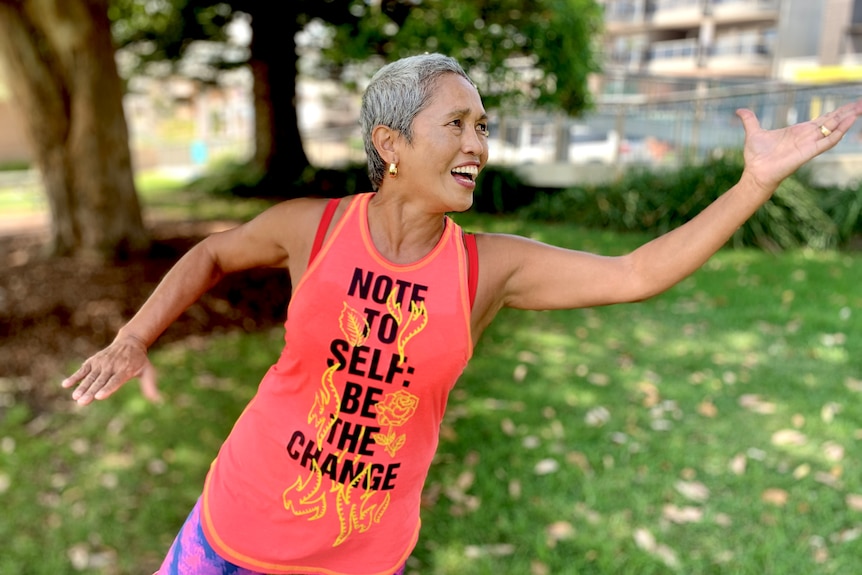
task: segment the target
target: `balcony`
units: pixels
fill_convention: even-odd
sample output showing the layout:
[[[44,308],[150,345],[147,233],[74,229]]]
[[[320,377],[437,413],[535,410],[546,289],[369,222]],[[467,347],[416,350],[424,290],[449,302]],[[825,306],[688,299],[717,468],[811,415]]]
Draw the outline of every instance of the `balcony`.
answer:
[[[775,22],[779,17],[779,0],[711,0],[711,11],[716,25],[724,25],[746,23]]]
[[[689,76],[698,74],[700,49],[697,39],[682,39],[669,41],[657,42],[652,45],[648,67],[648,73],[657,75]]]
[[[652,16],[651,22],[654,28],[659,29],[699,28],[704,14],[704,0],[659,0],[656,4],[656,9]]]

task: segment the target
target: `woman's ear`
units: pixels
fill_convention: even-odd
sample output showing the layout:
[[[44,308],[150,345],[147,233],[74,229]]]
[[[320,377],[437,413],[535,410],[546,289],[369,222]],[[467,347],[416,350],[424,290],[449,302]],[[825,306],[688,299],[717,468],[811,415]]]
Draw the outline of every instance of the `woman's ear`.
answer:
[[[400,135],[398,132],[386,126],[378,125],[372,129],[372,142],[380,157],[388,164],[397,164],[398,160],[396,148],[396,142]]]

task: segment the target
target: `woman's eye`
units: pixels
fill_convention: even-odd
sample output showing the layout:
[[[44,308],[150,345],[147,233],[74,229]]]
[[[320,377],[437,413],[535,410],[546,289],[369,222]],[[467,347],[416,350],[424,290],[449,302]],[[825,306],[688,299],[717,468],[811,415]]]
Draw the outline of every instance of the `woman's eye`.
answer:
[[[481,134],[485,136],[489,136],[489,130],[488,125],[483,123],[479,123],[478,125],[477,123],[477,131]]]

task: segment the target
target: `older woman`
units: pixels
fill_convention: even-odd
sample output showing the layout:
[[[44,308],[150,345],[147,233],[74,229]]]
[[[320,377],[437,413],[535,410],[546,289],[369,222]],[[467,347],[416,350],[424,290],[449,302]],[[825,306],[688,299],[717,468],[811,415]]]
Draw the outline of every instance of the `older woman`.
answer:
[[[226,274],[258,266],[285,267],[294,286],[285,327],[285,348],[225,441],[208,474],[201,497],[170,550],[159,573],[269,573],[371,575],[400,573],[418,538],[420,493],[437,444],[448,393],[467,364],[477,339],[502,307],[535,310],[583,307],[644,300],[667,289],[699,268],[774,191],[782,180],[811,158],[835,146],[862,110],[862,101],[845,106],[812,121],[775,131],[763,131],[751,110],[738,111],[745,130],[745,168],[738,183],[690,222],[622,257],[603,257],[504,234],[466,234],[444,214],[470,209],[477,176],[487,163],[487,118],[478,90],[455,60],[435,53],[403,59],[385,66],[374,76],[363,98],[361,121],[374,192],[337,200],[301,199],[280,203],[246,224],[205,239],[183,257],[109,347],[89,359],[63,383],[80,405],[105,398],[136,375],[153,384],[147,349],[178,315]]]

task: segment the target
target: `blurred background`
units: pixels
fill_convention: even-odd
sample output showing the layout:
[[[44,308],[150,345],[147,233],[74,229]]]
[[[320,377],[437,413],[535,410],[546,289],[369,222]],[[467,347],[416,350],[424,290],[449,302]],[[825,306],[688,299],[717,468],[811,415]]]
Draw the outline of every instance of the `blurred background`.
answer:
[[[387,59],[421,50],[442,50],[460,58],[480,85],[492,116],[490,162],[516,167],[529,184],[558,187],[614,176],[631,165],[668,166],[740,148],[741,126],[732,114],[739,106],[753,109],[767,128],[812,118],[858,95],[862,74],[862,3],[852,0],[608,0],[601,2],[296,2],[287,11],[270,14],[255,2],[116,1],[79,3],[103,11],[101,24],[75,22],[90,16],[84,12],[56,16],[53,26],[73,26],[83,30],[68,50],[86,48],[85,34],[110,34],[122,83],[122,109],[127,125],[132,169],[136,172],[159,170],[190,178],[221,162],[246,162],[268,172],[286,165],[285,177],[269,176],[287,186],[308,164],[320,168],[340,168],[365,161],[357,123],[360,91],[369,74]],[[23,61],[14,45],[6,49],[7,68],[0,82],[0,192],[27,188],[34,203],[45,202],[39,157],[54,145],[45,140],[44,122],[52,122],[51,109],[34,103],[46,89],[27,87],[43,74],[57,76],[54,97],[75,123],[75,79],[64,82],[57,66],[17,68]],[[837,151],[817,160],[817,176],[824,181],[844,184],[860,175],[862,144],[857,127]],[[96,112],[102,125],[122,123],[119,107],[103,107]],[[3,3],[7,12],[20,11],[19,25],[26,25],[27,3]],[[64,218],[61,206],[75,203],[57,199],[54,218]],[[51,20],[40,23],[49,39]],[[64,239],[74,252],[77,238]]]
[[[473,210],[453,216],[468,230],[521,234],[549,243],[608,254],[623,253],[690,219],[740,178],[743,130],[734,110],[750,107],[767,129],[807,120],[862,96],[862,0],[0,0],[0,509],[0,574],[152,574],[196,498],[212,457],[281,348],[290,284],[283,270],[256,270],[226,278],[178,319],[151,350],[166,401],[150,405],[131,384],[106,401],[79,410],[57,382],[112,339],[178,257],[206,235],[249,219],[277,201],[307,195],[335,197],[369,189],[357,117],[362,89],[382,63],[433,50],[457,57],[478,86],[491,119],[490,162],[477,182]],[[679,286],[641,305],[533,314],[501,312],[451,397],[423,501],[423,534],[406,571],[411,575],[623,573],[852,573],[858,571],[862,513],[862,125],[856,124],[839,145],[786,181],[719,254]]]

